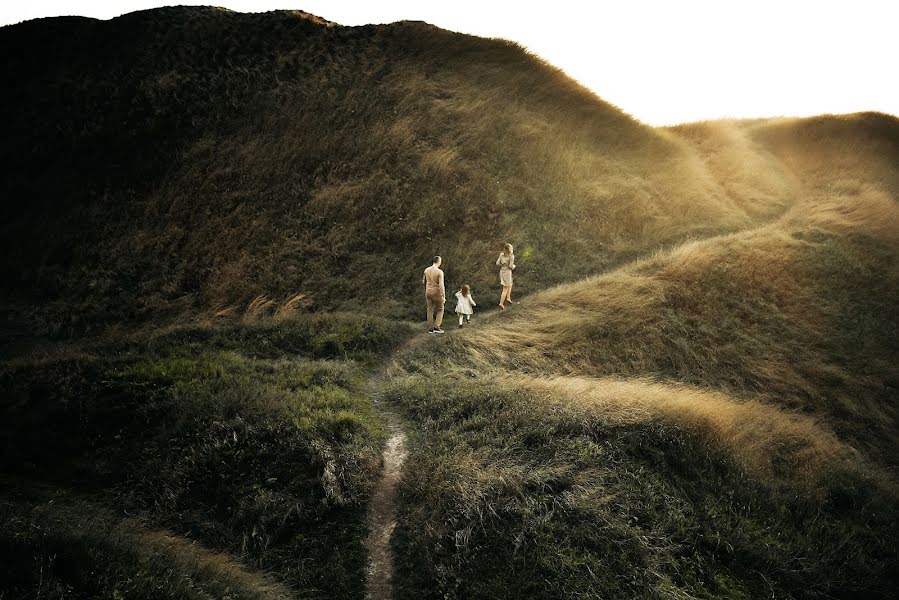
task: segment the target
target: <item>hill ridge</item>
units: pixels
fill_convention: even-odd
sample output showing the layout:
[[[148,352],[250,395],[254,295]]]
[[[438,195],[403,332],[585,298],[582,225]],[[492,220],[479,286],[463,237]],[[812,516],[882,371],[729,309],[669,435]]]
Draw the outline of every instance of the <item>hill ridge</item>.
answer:
[[[654,130],[634,120],[514,43],[458,34],[417,23],[351,27],[332,26],[286,11],[248,15],[209,8],[142,11],[91,25],[114,34],[103,39],[54,37],[45,52],[21,53],[16,47],[44,29],[36,23],[2,30],[6,76],[18,81],[4,102],[8,135],[0,153],[12,176],[4,183],[3,230],[7,251],[0,270],[10,282],[6,302],[16,304],[54,296],[60,301],[40,302],[36,317],[50,333],[70,329],[61,323],[77,319],[76,332],[112,321],[154,319],[226,305],[244,305],[260,294],[275,298],[303,292],[318,308],[337,309],[360,292],[329,275],[341,264],[363,276],[388,314],[410,315],[420,256],[447,254],[450,279],[466,279],[479,290],[491,284],[489,256],[502,240],[518,241],[530,276],[520,280],[524,294],[608,266],[662,243],[710,232],[739,229],[791,203],[790,174],[764,151],[770,126],[721,123],[715,127],[743,131],[727,151],[735,157],[716,172],[680,134],[692,126]],[[757,166],[738,172],[741,188],[720,186],[747,157]],[[64,303],[80,304],[74,315]],[[886,120],[868,131],[884,131]]]

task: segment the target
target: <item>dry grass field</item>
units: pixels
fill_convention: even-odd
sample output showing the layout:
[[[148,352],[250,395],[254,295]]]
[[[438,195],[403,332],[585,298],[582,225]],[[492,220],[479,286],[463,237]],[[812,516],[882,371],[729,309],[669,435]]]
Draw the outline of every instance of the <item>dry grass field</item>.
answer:
[[[896,120],[872,114],[794,122],[704,123],[673,128],[692,144],[736,201],[732,209],[751,213],[755,197],[782,208],[740,231],[688,241],[609,270],[533,293],[511,308],[477,318],[476,325],[402,355],[387,393],[419,423],[421,442],[411,460],[400,552],[406,559],[404,597],[415,598],[423,588],[459,597],[576,597],[753,598],[888,597],[895,588],[897,472],[897,397],[899,340],[899,206],[896,201]],[[797,141],[812,137],[811,151]]]

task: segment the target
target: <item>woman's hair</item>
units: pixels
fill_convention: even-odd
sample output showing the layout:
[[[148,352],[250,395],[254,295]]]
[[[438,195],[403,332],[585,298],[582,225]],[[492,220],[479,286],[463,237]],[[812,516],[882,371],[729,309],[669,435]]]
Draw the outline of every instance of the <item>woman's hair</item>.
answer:
[[[504,243],[503,246],[503,252],[508,255],[511,255],[513,252],[513,248],[512,244],[508,243]]]
[[[470,296],[470,289],[469,285],[466,284],[461,286],[461,290],[460,290],[463,296],[468,297]]]

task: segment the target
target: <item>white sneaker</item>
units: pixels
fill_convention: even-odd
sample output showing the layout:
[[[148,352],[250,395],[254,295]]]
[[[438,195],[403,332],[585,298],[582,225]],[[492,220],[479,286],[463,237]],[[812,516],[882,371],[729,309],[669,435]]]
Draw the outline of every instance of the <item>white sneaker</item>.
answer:
[[[438,329],[434,329],[431,333],[439,334],[443,334],[446,332],[440,328],[436,328]]]

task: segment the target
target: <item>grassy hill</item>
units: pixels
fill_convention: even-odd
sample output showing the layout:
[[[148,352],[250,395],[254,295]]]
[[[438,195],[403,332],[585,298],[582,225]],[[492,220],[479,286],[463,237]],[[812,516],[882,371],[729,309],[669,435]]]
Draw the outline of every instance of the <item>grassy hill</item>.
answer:
[[[398,544],[407,583],[400,596],[414,599],[423,588],[466,598],[525,597],[590,597],[753,598],[888,597],[896,587],[897,411],[899,308],[899,208],[896,183],[897,121],[876,115],[740,123],[699,123],[670,128],[690,142],[727,189],[756,190],[771,170],[757,162],[774,158],[790,182],[790,207],[776,218],[742,231],[688,242],[598,275],[547,289],[447,340],[432,340],[402,358],[386,393],[409,412],[421,435],[405,485],[404,528]]]
[[[0,593],[16,597],[350,598],[364,595],[366,510],[381,471],[385,403],[399,412],[412,439],[400,490],[394,590],[401,598],[758,598],[888,598],[897,583],[897,391],[899,384],[899,119],[881,114],[692,123],[655,130],[636,121],[511,42],[454,34],[420,22],[346,28],[296,10],[249,15],[215,8],[180,7],[133,13],[107,22],[81,18],[42,19],[0,29],[2,81],[13,82],[0,99],[2,334],[0,376],[0,554],[8,564]],[[443,254],[449,287],[470,283],[480,306],[470,329],[420,337],[420,272],[436,253]],[[516,305],[502,313],[487,309],[500,294],[493,261],[505,240],[516,245]]]
[[[702,143],[723,144],[729,156],[712,156],[678,133],[644,127],[512,43],[453,34],[419,22],[347,28],[292,11],[247,15],[210,8],[171,8],[131,14],[106,22],[83,19],[40,20],[2,29],[3,79],[17,82],[3,100],[4,228],[2,270],[7,301],[40,305],[41,328],[51,332],[78,332],[107,323],[245,305],[260,294],[276,299],[303,293],[314,308],[367,305],[386,314],[410,316],[416,308],[419,272],[435,252],[445,255],[449,281],[483,291],[494,286],[493,256],[505,240],[518,244],[522,293],[593,273],[649,250],[697,235],[736,230],[780,214],[795,197],[795,178],[763,142],[745,136],[705,135]]]
[[[899,209],[893,196],[866,191],[798,204],[780,219],[758,228],[686,244],[607,273],[543,291],[447,340],[433,340],[403,358],[386,393],[409,412],[421,435],[407,478],[400,553],[404,558],[405,598],[420,597],[420,590],[449,590],[454,597],[626,597],[753,598],[888,597],[896,587],[897,416],[897,319]]]

